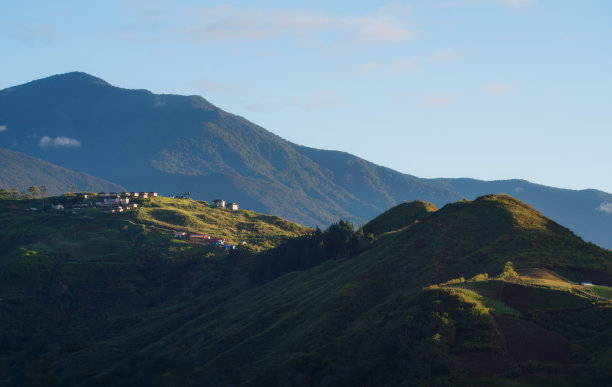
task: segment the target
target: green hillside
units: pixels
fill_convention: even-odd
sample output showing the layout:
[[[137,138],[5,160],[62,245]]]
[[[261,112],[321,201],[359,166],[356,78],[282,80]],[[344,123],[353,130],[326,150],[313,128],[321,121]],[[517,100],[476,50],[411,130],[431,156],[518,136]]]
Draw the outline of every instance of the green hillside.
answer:
[[[368,222],[364,229],[365,233],[372,233],[377,235],[381,235],[390,231],[396,231],[404,227],[408,226],[425,218],[431,213],[436,211],[437,209],[433,204],[425,202],[419,200],[414,202],[406,202],[392,208]]]
[[[153,200],[134,213],[86,215],[99,229],[76,227],[77,215],[60,222],[58,215],[26,211],[14,202],[1,202],[3,222],[2,243],[11,243],[9,253],[0,255],[2,279],[0,314],[2,323],[0,369],[4,385],[245,385],[540,385],[544,384],[575,385],[605,384],[612,372],[612,313],[607,284],[612,276],[612,253],[585,242],[527,205],[505,195],[489,195],[473,201],[456,202],[435,211],[429,204],[407,203],[394,208],[363,230],[379,230],[372,239],[346,221],[285,241],[270,250],[262,243],[260,252],[239,251],[229,255],[210,250],[210,257],[184,242],[171,240],[169,224],[198,231],[221,230],[244,238],[245,230],[227,218],[229,212],[191,201]],[[99,235],[79,248],[97,247],[98,257],[62,252],[69,242],[78,245],[87,232]],[[295,224],[261,220],[260,230],[277,225],[287,236],[308,232]],[[595,278],[595,286],[587,290],[577,283]],[[102,232],[113,245],[94,244]],[[410,218],[411,209],[418,208],[418,223]],[[385,218],[395,222],[396,230],[380,221]],[[250,217],[230,213],[245,222]],[[57,228],[62,236],[49,236]]]

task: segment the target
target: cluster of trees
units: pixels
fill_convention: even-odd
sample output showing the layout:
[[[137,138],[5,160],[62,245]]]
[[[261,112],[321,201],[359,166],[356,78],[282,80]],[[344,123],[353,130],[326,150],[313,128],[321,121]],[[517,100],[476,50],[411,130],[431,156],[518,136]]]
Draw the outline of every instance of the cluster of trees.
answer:
[[[40,198],[44,199],[47,197],[48,189],[45,185],[38,186],[34,185],[28,188],[28,189],[23,191],[19,191],[19,189],[14,187],[9,189],[5,188],[0,188],[0,199],[23,199]],[[72,185],[70,190],[71,194],[76,192],[76,186]]]
[[[356,230],[351,222],[342,220],[333,224],[323,232],[318,227],[314,233],[297,238],[287,240],[275,248],[261,253],[254,257],[254,264],[251,273],[251,277],[255,282],[264,283],[288,272],[307,269],[328,260],[349,258],[355,255],[366,245],[374,239],[373,235],[365,235],[361,226]]]
[[[37,186],[33,185],[26,190],[20,192],[17,188],[14,187],[10,189],[2,188],[0,190],[0,199],[17,199],[42,198],[46,198],[48,191],[47,187],[45,185]]]

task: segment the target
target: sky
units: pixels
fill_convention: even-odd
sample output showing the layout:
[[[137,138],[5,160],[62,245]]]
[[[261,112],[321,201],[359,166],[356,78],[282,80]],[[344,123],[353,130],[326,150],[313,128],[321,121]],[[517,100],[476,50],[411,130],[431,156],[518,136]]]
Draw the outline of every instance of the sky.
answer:
[[[612,1],[521,0],[325,1],[181,1],[165,0],[47,1],[19,0],[0,3],[0,71],[0,89],[61,73],[81,70],[122,88],[147,89],[160,94],[200,95],[222,109],[241,116],[294,143],[322,149],[341,150],[399,171],[421,177],[470,177],[487,180],[519,178],[546,185],[575,189],[595,188],[612,193]]]

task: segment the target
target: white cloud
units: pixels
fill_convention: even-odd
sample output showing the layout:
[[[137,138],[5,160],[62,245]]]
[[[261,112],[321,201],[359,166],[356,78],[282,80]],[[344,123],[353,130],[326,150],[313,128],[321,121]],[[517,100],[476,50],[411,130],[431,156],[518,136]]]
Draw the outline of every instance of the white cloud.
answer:
[[[212,41],[219,40],[253,40],[293,36],[311,37],[315,32],[325,33],[326,40],[339,37],[343,37],[361,43],[373,44],[402,42],[411,39],[413,34],[408,27],[404,17],[405,13],[393,8],[385,8],[373,13],[356,16],[340,16],[320,12],[300,10],[274,10],[242,7],[224,6],[218,6],[207,8],[197,7],[191,13],[199,16],[200,20],[187,29],[187,34],[194,40]]]
[[[5,125],[0,125],[0,133],[3,132],[4,132],[8,131],[8,127]]]
[[[456,101],[456,97],[452,95],[444,94],[440,94],[438,95],[430,95],[422,97],[418,102],[421,107],[430,108],[442,108],[446,107],[450,105]]]
[[[508,94],[514,91],[514,86],[509,84],[497,83],[489,83],[484,85],[482,90],[485,93],[492,96],[503,96]]]
[[[596,208],[596,212],[597,211],[603,212],[608,214],[612,214],[612,202],[605,202],[600,205],[600,206]]]
[[[39,146],[44,148],[45,147],[80,147],[81,145],[80,141],[66,137],[60,137],[52,138],[48,136],[42,136],[39,142]]]

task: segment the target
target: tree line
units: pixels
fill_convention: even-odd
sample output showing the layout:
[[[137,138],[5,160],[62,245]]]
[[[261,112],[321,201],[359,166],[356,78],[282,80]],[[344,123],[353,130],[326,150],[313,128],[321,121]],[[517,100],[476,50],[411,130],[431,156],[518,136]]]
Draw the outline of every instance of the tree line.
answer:
[[[288,240],[274,248],[255,255],[251,275],[251,279],[258,283],[264,283],[288,272],[307,269],[332,259],[344,259],[352,257],[372,243],[374,235],[365,235],[361,226],[356,230],[350,221],[341,220],[322,232],[318,227],[314,233]]]
[[[15,187],[9,189],[7,188],[0,188],[0,199],[33,199],[39,198],[46,199],[48,192],[48,188],[44,185],[37,186],[33,185],[25,190],[21,191]],[[76,185],[71,185],[70,193],[74,194],[76,191]]]

